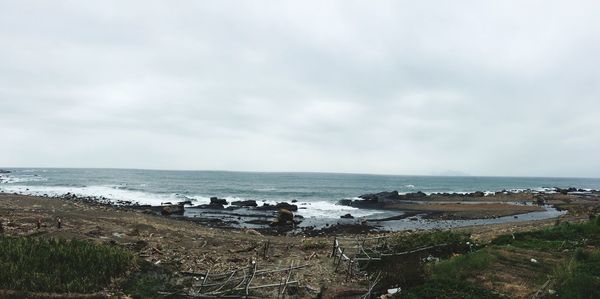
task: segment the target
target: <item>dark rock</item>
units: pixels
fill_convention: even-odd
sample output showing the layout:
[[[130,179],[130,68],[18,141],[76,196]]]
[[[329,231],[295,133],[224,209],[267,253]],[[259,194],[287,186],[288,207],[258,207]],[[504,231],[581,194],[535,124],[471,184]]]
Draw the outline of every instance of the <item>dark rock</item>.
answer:
[[[475,191],[477,192],[473,192],[472,195],[474,197],[484,197],[485,195],[485,193],[480,191]]]
[[[296,211],[298,210],[298,206],[297,205],[293,205],[285,202],[280,202],[282,203],[278,203],[275,205],[271,205],[267,203],[264,203],[263,206],[259,207],[256,208],[259,210],[275,210],[284,209],[290,211]]]
[[[280,209],[279,208],[277,218],[269,225],[272,226],[290,225],[294,224],[294,215],[291,211],[284,209]]]
[[[192,205],[192,201],[190,200],[186,200],[188,201],[184,201],[177,203],[180,205]]]
[[[355,219],[353,218],[355,217],[350,214],[347,214],[340,216],[340,218],[349,219]]]
[[[277,209],[284,209],[290,211],[297,211],[298,209],[297,205],[287,204],[289,203],[283,202],[282,203],[278,203],[276,206]]]
[[[164,215],[183,215],[184,211],[184,209],[183,205],[170,205],[168,206],[163,206],[161,210],[161,214]]]
[[[224,206],[221,204],[216,204],[210,203],[212,204],[207,204],[199,205],[191,207],[189,208],[207,209],[224,209]]]
[[[295,203],[299,202],[295,199],[290,202]]]
[[[235,206],[246,207],[256,207],[257,205],[256,201],[254,200],[246,200],[242,201],[237,201],[231,202],[231,205]]]
[[[365,200],[369,200],[379,202],[392,201],[396,200],[400,200],[401,198],[398,192],[397,191],[393,191],[391,192],[383,192],[371,194],[366,194],[359,196],[361,198]]]
[[[211,197],[210,200],[210,204],[212,205],[214,204],[227,205],[228,203],[226,199],[220,199],[216,197]]]
[[[426,198],[427,196],[424,192],[420,191],[418,191],[413,193],[409,193],[405,195],[404,194],[404,198],[410,200],[417,200]],[[400,197],[401,200],[402,198],[402,196],[398,196]]]

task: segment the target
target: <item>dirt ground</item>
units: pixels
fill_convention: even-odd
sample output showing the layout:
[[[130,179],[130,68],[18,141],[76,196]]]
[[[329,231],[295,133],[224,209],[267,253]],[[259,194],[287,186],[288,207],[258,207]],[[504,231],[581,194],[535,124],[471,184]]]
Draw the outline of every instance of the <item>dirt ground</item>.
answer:
[[[49,237],[86,239],[102,243],[112,243],[127,247],[137,253],[139,257],[155,264],[170,264],[182,273],[203,273],[210,270],[213,274],[246,266],[253,260],[257,262],[259,269],[278,269],[287,267],[291,264],[307,266],[294,272],[294,279],[298,281],[298,287],[308,292],[324,290],[323,297],[335,297],[337,292],[360,289],[365,290],[366,280],[357,276],[347,282],[345,275],[335,274],[333,260],[329,257],[333,236],[309,238],[301,236],[266,236],[252,230],[207,228],[190,221],[173,219],[118,207],[49,198],[17,195],[0,194],[0,220],[6,235],[33,235]],[[538,228],[544,225],[553,225],[556,219],[543,221],[525,222],[469,227],[457,229],[470,232],[477,241],[487,242],[497,235]],[[281,281],[280,272],[255,278],[258,283],[269,283]],[[497,210],[504,208],[503,204],[496,204],[485,207]],[[267,240],[271,244],[265,257],[263,248]],[[61,220],[61,229],[57,228],[57,218]],[[37,229],[38,218],[41,222],[41,228]]]

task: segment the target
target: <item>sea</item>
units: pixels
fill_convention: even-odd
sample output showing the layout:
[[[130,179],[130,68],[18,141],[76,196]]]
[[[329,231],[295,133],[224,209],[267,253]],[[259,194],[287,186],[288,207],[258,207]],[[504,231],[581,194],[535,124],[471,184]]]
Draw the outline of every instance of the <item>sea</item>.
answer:
[[[73,169],[51,168],[0,168],[11,172],[0,174],[0,192],[36,195],[59,196],[69,193],[80,196],[103,197],[114,201],[121,200],[136,202],[142,204],[160,205],[165,202],[173,203],[190,200],[195,204],[207,204],[211,197],[225,198],[229,201],[244,200],[255,200],[259,203],[296,202],[297,205],[310,207],[299,212],[303,217],[329,217],[351,213],[356,216],[365,216],[378,212],[337,205],[340,199],[354,199],[363,194],[397,190],[401,193],[421,191],[426,193],[453,192],[462,193],[478,191],[491,192],[506,190],[518,191],[528,189],[543,191],[553,187],[574,187],[584,189],[600,189],[600,178],[505,177],[457,176],[426,176],[318,173],[274,172],[193,171],[146,170],[132,169]]]

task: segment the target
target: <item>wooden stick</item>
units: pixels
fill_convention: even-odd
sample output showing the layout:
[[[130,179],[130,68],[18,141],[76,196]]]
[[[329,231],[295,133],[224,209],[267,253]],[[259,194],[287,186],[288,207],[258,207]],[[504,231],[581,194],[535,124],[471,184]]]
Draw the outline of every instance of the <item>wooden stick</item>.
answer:
[[[293,267],[294,262],[292,260],[290,267],[287,278],[284,285],[282,290],[281,293],[282,297],[284,295],[287,285],[289,282],[291,275]]]

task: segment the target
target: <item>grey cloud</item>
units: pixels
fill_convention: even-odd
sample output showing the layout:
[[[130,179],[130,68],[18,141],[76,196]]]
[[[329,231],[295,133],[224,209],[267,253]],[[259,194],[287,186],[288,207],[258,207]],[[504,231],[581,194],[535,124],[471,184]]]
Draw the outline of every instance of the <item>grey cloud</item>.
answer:
[[[0,166],[134,167],[143,168],[365,172],[408,174],[429,174],[452,170],[482,175],[599,176],[600,132],[599,70],[600,28],[597,19],[600,6],[593,1],[505,1],[492,3],[475,1],[368,2],[356,1],[304,2],[182,1],[171,3],[156,1],[47,2],[7,1],[0,4],[0,135]]]

